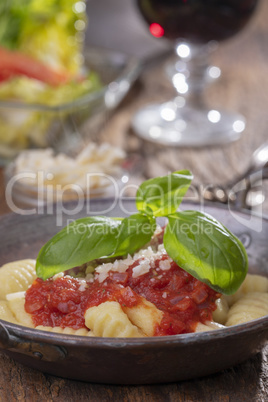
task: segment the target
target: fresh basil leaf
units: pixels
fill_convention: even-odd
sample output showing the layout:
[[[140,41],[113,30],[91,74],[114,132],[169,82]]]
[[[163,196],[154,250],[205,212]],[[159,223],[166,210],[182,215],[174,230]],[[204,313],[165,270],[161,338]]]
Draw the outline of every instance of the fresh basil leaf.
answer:
[[[138,189],[136,197],[136,206],[138,210],[145,213],[156,217],[167,216],[175,212],[178,208],[191,183],[193,176],[190,171],[186,170],[178,171],[165,176],[150,179],[142,183]]]
[[[40,251],[37,259],[36,268],[37,276],[44,280],[58,273],[83,264],[89,261],[99,258],[122,256],[126,254],[131,253],[140,248],[150,240],[154,230],[151,218],[140,214],[135,214],[127,218],[89,217],[76,220],[62,230],[46,243]]]
[[[182,268],[201,281],[205,283],[218,292],[225,294],[232,294],[240,287],[246,275],[248,266],[247,255],[243,245],[233,234],[214,218],[208,215],[195,211],[183,211],[174,214],[168,218],[169,221],[164,234],[164,245],[169,256]]]
[[[140,213],[137,213],[123,219],[119,228],[118,238],[117,243],[116,251],[114,252],[113,257],[120,256],[127,254],[131,254],[143,246],[150,241],[153,234],[156,228],[156,223],[154,218]]]
[[[81,265],[91,260],[101,257],[108,256],[113,253],[117,243],[116,236],[122,220],[105,217],[84,217],[73,222],[64,228],[47,242],[41,249],[37,258],[36,269],[38,276],[45,280],[59,272]]]

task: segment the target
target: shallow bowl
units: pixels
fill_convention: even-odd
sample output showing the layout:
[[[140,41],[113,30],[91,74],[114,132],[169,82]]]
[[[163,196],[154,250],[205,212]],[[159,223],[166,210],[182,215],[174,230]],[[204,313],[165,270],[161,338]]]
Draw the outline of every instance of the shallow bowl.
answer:
[[[247,323],[209,332],[150,338],[111,338],[83,337],[45,332],[27,328],[0,320],[0,347],[10,356],[21,363],[43,372],[62,377],[98,383],[131,384],[163,383],[190,379],[209,375],[238,364],[248,359],[262,349],[268,338],[268,315]],[[133,200],[124,200],[106,199],[104,200],[86,200],[84,205],[72,215],[75,205],[71,204],[66,205],[64,214],[56,205],[46,213],[30,216],[32,217],[12,214],[0,218],[0,233],[5,233],[0,244],[0,264],[23,258],[35,258],[41,246],[71,218],[80,218],[87,215],[123,216],[135,211],[135,204]],[[224,224],[239,237],[247,249],[250,272],[268,276],[268,251],[267,247],[268,229],[268,220],[247,213],[207,204],[201,208],[214,216]],[[183,209],[200,209],[199,205],[184,202]]]

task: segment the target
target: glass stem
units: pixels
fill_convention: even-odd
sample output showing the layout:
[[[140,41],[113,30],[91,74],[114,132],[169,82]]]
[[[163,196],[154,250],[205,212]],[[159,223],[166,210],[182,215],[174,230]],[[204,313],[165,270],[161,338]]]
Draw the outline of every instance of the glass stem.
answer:
[[[211,52],[216,48],[216,44],[214,42],[201,46],[196,46],[190,45],[184,42],[180,42],[175,48],[176,52],[176,59],[174,64],[174,60],[166,66],[166,73],[171,81],[179,96],[185,98],[185,102],[190,103],[196,107],[201,107],[205,105],[202,97],[203,91],[206,87],[220,77],[221,73],[219,68],[210,64],[209,60]]]

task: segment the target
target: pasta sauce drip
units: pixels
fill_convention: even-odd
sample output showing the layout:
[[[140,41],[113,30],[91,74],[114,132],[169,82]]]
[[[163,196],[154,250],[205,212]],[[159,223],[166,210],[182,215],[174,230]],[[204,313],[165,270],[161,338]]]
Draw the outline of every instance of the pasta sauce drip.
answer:
[[[139,265],[140,260],[135,261],[124,273],[111,271],[105,281],[101,283],[96,279],[92,282],[86,282],[69,276],[65,276],[44,281],[38,277],[26,293],[25,306],[25,311],[31,314],[34,325],[69,327],[76,329],[85,327],[84,315],[87,308],[98,305],[107,301],[117,301],[122,306],[130,307],[135,306],[142,302],[142,296],[163,312],[163,317],[159,325],[154,328],[154,335],[159,336],[193,332],[198,322],[205,322],[212,319],[212,312],[216,309],[215,300],[221,296],[203,283],[193,277],[181,268],[174,262],[170,262],[170,268],[165,270],[160,269],[159,262],[169,258],[164,254],[160,259],[154,261],[148,273],[135,277],[132,270]]]

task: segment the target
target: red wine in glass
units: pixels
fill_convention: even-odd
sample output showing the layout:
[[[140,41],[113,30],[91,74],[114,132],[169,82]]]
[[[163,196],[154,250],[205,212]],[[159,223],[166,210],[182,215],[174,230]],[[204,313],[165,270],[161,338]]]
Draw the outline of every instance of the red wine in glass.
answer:
[[[148,24],[151,34],[156,37],[165,37],[174,43],[177,58],[176,62],[166,65],[166,71],[179,95],[172,100],[163,104],[157,104],[149,105],[139,110],[132,119],[132,125],[137,134],[144,139],[170,146],[189,146],[198,147],[210,145],[219,145],[237,140],[240,136],[245,127],[245,118],[236,112],[226,110],[223,108],[219,110],[216,105],[210,106],[206,105],[202,94],[207,84],[220,75],[220,69],[211,68],[209,64],[209,57],[216,43],[232,37],[245,27],[254,13],[259,1],[255,0],[137,0],[138,10]]]
[[[163,36],[169,39],[174,40],[184,38],[187,42],[194,43],[206,43],[212,40],[221,41],[231,37],[243,29],[248,22],[255,10],[258,0],[137,0],[138,7],[140,12],[149,25],[151,34],[157,37]]]

